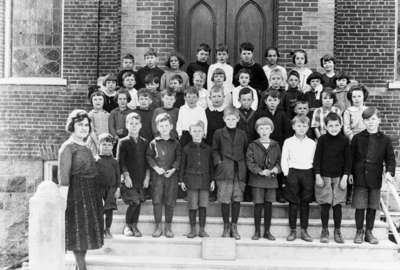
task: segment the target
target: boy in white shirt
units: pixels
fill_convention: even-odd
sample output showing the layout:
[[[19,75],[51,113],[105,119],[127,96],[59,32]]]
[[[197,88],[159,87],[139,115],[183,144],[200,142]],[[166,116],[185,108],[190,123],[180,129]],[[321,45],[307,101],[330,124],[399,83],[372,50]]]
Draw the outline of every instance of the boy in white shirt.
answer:
[[[232,85],[233,77],[233,68],[231,65],[227,64],[227,60],[229,57],[228,48],[226,45],[222,44],[218,44],[217,48],[216,49],[216,56],[217,62],[211,65],[210,66],[208,70],[207,81],[207,85],[209,90],[213,87],[215,83],[212,79],[213,74],[215,70],[215,69],[220,68],[225,72],[225,76],[226,78],[223,84],[224,89],[229,89],[233,88],[233,83]]]
[[[251,78],[251,73],[249,70],[245,69],[241,69],[238,73],[238,80],[240,84],[239,86],[235,87],[232,91],[232,101],[233,105],[236,109],[241,107],[241,103],[239,101],[239,93],[241,89],[245,88],[245,87],[250,89],[253,93],[253,99],[254,99],[252,104],[250,108],[256,111],[258,107],[258,94],[256,90],[249,85]]]
[[[197,90],[193,87],[188,87],[185,92],[185,104],[180,107],[176,127],[177,132],[180,139],[181,146],[184,146],[192,140],[192,138],[189,132],[189,128],[191,124],[200,120],[204,123],[204,130],[207,131],[207,119],[206,114],[204,109],[198,105],[199,94]]]
[[[287,238],[287,241],[294,241],[297,235],[296,228],[298,207],[300,207],[301,239],[308,242],[313,241],[307,231],[309,215],[309,203],[313,200],[315,179],[312,171],[314,154],[316,146],[315,142],[306,136],[306,134],[309,128],[309,118],[305,116],[295,116],[292,121],[292,127],[295,132],[293,136],[285,140],[283,146],[282,151],[281,166],[283,174],[287,177],[286,181],[286,185],[284,189],[285,196],[289,203],[289,219],[290,233]]]

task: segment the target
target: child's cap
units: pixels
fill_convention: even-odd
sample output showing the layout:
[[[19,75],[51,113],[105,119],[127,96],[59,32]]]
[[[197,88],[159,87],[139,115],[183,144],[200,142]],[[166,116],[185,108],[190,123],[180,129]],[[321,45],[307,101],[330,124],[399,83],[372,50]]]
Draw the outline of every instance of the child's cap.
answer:
[[[153,56],[157,57],[157,50],[153,48],[149,47],[151,48],[147,48],[149,49],[145,52],[144,57],[149,56]]]
[[[317,72],[312,72],[308,77],[306,81],[307,84],[310,85],[311,80],[318,79],[319,79],[322,84],[323,84],[323,79],[321,73]]]
[[[111,134],[107,133],[103,133],[99,135],[98,139],[100,144],[104,142],[112,143],[113,144],[115,140],[113,136]]]
[[[114,73],[110,73],[108,74],[107,74],[103,82],[103,86],[106,86],[106,82],[109,81],[113,81],[117,82],[117,77]]]
[[[363,111],[362,115],[362,119],[368,119],[374,115],[376,114],[378,118],[380,118],[379,116],[379,112],[377,108],[373,107],[368,107]]]
[[[289,80],[290,76],[296,76],[299,80],[300,78],[300,77],[299,73],[295,70],[291,70],[288,74],[287,78],[288,78]]]
[[[255,130],[257,130],[259,126],[262,126],[267,125],[271,127],[271,131],[275,130],[274,129],[274,125],[273,122],[270,118],[266,117],[262,117],[258,119],[255,124]]]
[[[329,54],[326,54],[320,58],[320,64],[322,68],[324,63],[324,62],[331,61],[335,64],[335,58],[334,56]]]

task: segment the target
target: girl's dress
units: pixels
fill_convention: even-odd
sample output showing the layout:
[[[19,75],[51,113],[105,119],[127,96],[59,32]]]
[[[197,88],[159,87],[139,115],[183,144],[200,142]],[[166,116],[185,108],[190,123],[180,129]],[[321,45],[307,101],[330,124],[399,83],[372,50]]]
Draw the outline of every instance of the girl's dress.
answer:
[[[97,249],[103,246],[104,239],[103,236],[103,208],[100,194],[96,186],[97,171],[95,161],[90,150],[85,146],[77,143],[69,139],[60,147],[59,162],[59,173],[60,183],[64,185],[68,184],[69,186],[65,216],[65,228],[66,250],[83,251],[90,249]]]

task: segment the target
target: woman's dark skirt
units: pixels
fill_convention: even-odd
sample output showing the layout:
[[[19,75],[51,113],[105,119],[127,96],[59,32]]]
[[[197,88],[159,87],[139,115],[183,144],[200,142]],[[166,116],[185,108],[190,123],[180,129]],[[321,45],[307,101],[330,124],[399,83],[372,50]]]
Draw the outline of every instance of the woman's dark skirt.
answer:
[[[66,250],[83,251],[90,249],[97,249],[102,247],[104,242],[104,228],[102,199],[99,191],[96,187],[96,179],[93,177],[84,177],[77,175],[79,176],[73,176],[72,175],[68,193],[67,205],[65,215],[65,222],[66,226],[65,230],[66,244]]]

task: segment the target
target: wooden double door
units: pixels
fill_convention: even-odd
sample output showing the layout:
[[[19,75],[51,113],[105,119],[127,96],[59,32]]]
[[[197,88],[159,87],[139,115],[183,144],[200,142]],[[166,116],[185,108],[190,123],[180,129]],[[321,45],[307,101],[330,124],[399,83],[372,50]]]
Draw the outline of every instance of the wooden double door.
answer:
[[[274,15],[275,4],[276,0],[178,0],[178,23],[177,27],[178,31],[178,50],[190,61],[195,60],[196,49],[200,43],[208,43],[212,49],[211,63],[215,62],[215,47],[220,43],[228,44],[230,57],[229,62],[233,64],[238,62],[239,58],[239,47],[242,42],[248,41],[254,44],[255,48],[254,57],[257,62],[263,63],[263,57],[266,47],[274,45],[274,26],[275,22]]]

